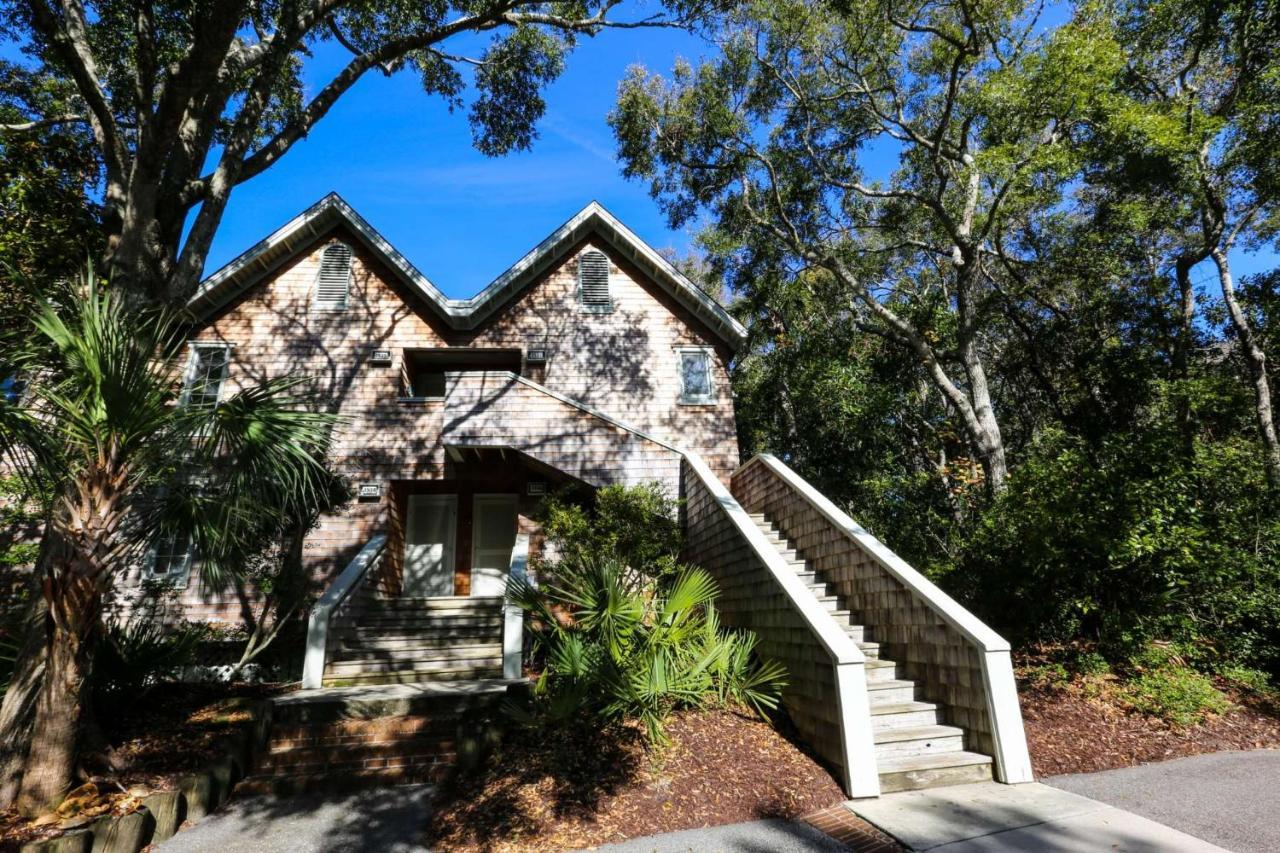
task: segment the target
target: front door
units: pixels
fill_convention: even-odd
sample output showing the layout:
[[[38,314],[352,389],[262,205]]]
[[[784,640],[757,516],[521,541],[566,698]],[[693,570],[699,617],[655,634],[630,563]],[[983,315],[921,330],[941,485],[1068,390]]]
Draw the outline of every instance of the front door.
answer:
[[[507,576],[517,531],[517,500],[515,495],[477,495],[474,502],[473,525],[473,553],[471,587],[471,596],[500,596],[504,594]]]
[[[403,588],[402,595],[410,597],[452,596],[454,592],[455,537],[457,509],[456,495],[409,495],[407,500]]]

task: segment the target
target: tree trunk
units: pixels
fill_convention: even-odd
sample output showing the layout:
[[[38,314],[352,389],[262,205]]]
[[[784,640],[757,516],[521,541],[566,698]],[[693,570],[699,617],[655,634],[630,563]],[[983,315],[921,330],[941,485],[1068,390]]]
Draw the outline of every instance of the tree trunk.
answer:
[[[1230,318],[1241,345],[1241,352],[1245,360],[1254,388],[1256,417],[1264,448],[1264,459],[1269,483],[1273,488],[1280,487],[1280,445],[1273,417],[1268,374],[1265,354],[1258,344],[1246,316],[1237,299],[1228,258],[1221,250],[1215,249],[1212,253],[1212,258],[1217,268],[1221,287]]]
[[[27,816],[41,815],[55,808],[64,796],[75,771],[77,737],[86,684],[91,664],[92,633],[101,605],[101,592],[91,578],[75,572],[63,561],[44,579],[43,594],[48,606],[47,631],[47,657],[44,676],[36,703],[31,741],[17,803],[18,812]]]
[[[42,547],[33,578],[31,596],[25,623],[24,641],[16,657],[14,671],[0,707],[0,811],[12,806],[20,790],[31,740],[36,706],[45,666],[48,633],[46,627],[48,608],[38,583],[43,574],[45,549]]]
[[[1180,385],[1176,402],[1176,418],[1183,445],[1182,450],[1185,459],[1190,460],[1194,451],[1194,428],[1191,408],[1190,389],[1190,372],[1191,354],[1194,344],[1194,323],[1196,302],[1194,288],[1190,275],[1191,268],[1205,258],[1203,254],[1179,256],[1175,263],[1175,271],[1179,292],[1179,329],[1174,358],[1175,372]]]

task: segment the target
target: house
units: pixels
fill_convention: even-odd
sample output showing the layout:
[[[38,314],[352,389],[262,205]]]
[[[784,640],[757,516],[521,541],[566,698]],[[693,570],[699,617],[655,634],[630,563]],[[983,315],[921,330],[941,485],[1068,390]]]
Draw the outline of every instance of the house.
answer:
[[[520,676],[521,615],[502,604],[506,576],[523,570],[537,537],[534,513],[543,496],[564,485],[658,482],[682,499],[689,560],[707,567],[719,580],[723,618],[760,634],[763,652],[789,668],[785,706],[799,729],[854,795],[992,777],[1016,783],[1031,778],[1006,643],[885,548],[780,461],[763,455],[740,466],[727,366],[746,336],[740,323],[602,207],[592,202],[469,300],[447,298],[341,198],[330,194],[208,278],[189,304],[195,316],[184,397],[209,402],[246,381],[301,374],[342,421],[331,453],[359,490],[350,510],[325,519],[306,541],[306,556],[325,592],[310,615],[302,691],[277,701],[274,718],[281,734],[261,771],[264,775],[418,777],[435,773],[462,744],[484,736],[473,726],[492,715],[492,701]],[[235,597],[208,595],[191,582],[190,544],[180,540],[160,544],[143,574],[175,585],[188,617],[235,619],[242,604]]]

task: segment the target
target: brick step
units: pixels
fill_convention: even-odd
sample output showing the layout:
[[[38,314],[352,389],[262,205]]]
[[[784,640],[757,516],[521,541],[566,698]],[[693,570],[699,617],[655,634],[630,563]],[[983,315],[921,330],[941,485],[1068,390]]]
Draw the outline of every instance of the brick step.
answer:
[[[502,667],[500,662],[492,666],[440,669],[422,671],[406,670],[383,672],[353,673],[330,676],[327,672],[322,682],[323,687],[350,687],[368,685],[414,684],[419,683],[479,679],[496,679],[502,676]]]
[[[938,706],[934,703],[914,701],[877,702],[873,693],[869,704],[873,734],[892,728],[910,728],[940,724]]]
[[[459,669],[489,666],[501,667],[501,650],[496,653],[489,651],[473,656],[382,659],[356,660],[339,659],[333,660],[326,666],[325,677],[341,677],[352,674],[395,672],[441,672]]]
[[[914,681],[895,679],[887,679],[874,682],[868,680],[867,687],[870,704],[895,704],[915,701],[916,685]]]
[[[338,773],[315,773],[280,775],[256,775],[241,781],[236,788],[237,793],[288,796],[349,791],[362,789],[425,784],[439,784],[449,776],[453,768],[451,764],[430,764],[349,770]]]
[[[987,781],[992,780],[992,760],[990,756],[966,751],[930,753],[892,758],[877,762],[881,794]]]
[[[343,647],[335,650],[329,662],[330,664],[359,662],[377,663],[382,662],[406,663],[418,661],[448,661],[480,659],[494,657],[501,657],[503,649],[501,643],[440,645],[435,644],[416,647],[403,647],[392,649],[376,649]]]
[[[324,747],[298,747],[287,749],[274,749],[262,758],[258,770],[265,775],[277,775],[283,773],[313,773],[340,770],[356,770],[408,765],[430,758],[437,763],[452,763],[456,756],[454,739],[451,732],[447,735],[421,736],[377,743],[357,743]]]
[[[875,749],[877,761],[886,760],[905,755],[931,754],[945,752],[958,752],[964,749],[964,731],[956,727],[943,725],[929,725],[925,726],[895,728],[887,729],[874,733]]]
[[[438,713],[417,714],[369,719],[346,719],[323,723],[301,724],[276,724],[272,726],[269,751],[317,747],[321,748],[336,747],[358,743],[384,743],[429,736],[436,737],[453,733],[462,715],[462,709],[449,708]]]

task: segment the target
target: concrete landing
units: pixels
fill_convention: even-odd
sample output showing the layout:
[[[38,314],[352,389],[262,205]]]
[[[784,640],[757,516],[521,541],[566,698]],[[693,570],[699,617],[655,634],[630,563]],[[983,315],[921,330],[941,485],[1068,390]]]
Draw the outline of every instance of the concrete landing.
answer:
[[[936,850],[951,853],[977,853],[981,851],[1114,851],[1118,853],[1224,853],[1222,848],[1143,817],[1088,798],[1040,784],[1006,785],[989,782],[883,795],[880,799],[852,801],[845,805],[856,814],[897,839],[912,851]]]

